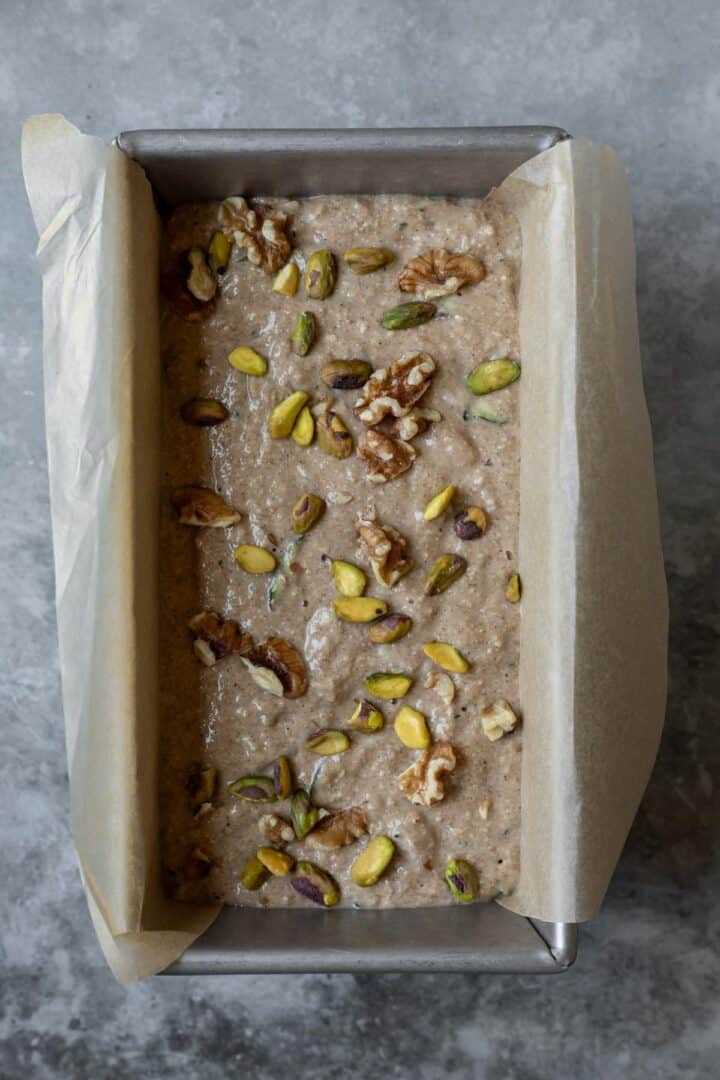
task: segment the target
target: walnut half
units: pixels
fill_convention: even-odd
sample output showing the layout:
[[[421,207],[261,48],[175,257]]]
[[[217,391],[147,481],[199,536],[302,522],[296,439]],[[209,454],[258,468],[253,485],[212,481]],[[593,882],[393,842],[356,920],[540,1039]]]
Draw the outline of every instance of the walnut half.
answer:
[[[375,430],[363,431],[358,442],[357,455],[367,463],[367,478],[374,483],[384,483],[397,477],[410,468],[416,456],[416,452],[410,444],[400,440],[394,439]]]
[[[253,649],[254,643],[250,634],[242,632],[238,622],[232,619],[223,619],[218,613],[211,611],[203,611],[192,617],[188,622],[188,627],[195,636],[193,648],[196,655],[206,666],[213,666],[219,660],[232,653],[245,655]]]
[[[277,273],[288,261],[291,251],[291,244],[287,234],[288,220],[286,213],[271,210],[261,211],[257,206],[251,208],[243,196],[234,196],[225,200],[221,205],[219,212],[219,223],[225,234],[234,240],[238,247],[246,251],[248,260],[254,265],[261,267],[268,274]]]
[[[466,285],[475,284],[483,280],[486,275],[485,266],[480,260],[466,253],[451,253],[444,249],[433,249],[427,253],[416,257],[409,262],[398,277],[397,284],[401,291],[413,293],[425,301],[453,294]]]
[[[357,523],[357,531],[369,551],[371,565],[376,579],[382,584],[392,587],[413,568],[413,561],[407,554],[407,542],[393,526],[381,525],[371,520],[360,518]]]
[[[387,368],[376,369],[365,384],[361,396],[356,400],[354,408],[360,420],[367,426],[375,426],[387,415],[397,418],[406,416],[417,401],[422,397],[429,387],[436,368],[434,359],[427,352],[407,355],[390,364]]]
[[[437,743],[424,751],[416,763],[398,776],[398,784],[405,795],[415,804],[429,806],[442,800],[445,794],[444,781],[446,774],[454,770],[457,762],[454,750],[450,743]]]

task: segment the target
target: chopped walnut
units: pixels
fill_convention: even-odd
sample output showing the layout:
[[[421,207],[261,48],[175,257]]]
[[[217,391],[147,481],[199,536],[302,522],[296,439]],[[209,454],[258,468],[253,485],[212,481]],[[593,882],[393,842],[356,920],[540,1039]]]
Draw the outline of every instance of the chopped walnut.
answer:
[[[501,699],[481,711],[481,719],[483,730],[490,741],[497,741],[506,733],[512,732],[518,724],[518,718],[507,701]]]
[[[444,249],[433,249],[427,253],[416,257],[409,262],[398,277],[397,284],[401,291],[413,293],[424,301],[453,294],[466,285],[475,284],[483,280],[486,275],[485,265],[480,260],[466,253],[451,253]]]
[[[307,842],[329,848],[339,848],[353,843],[368,832],[368,825],[367,818],[363,810],[358,807],[330,813],[323,817],[308,835]]]
[[[409,441],[423,433],[433,424],[442,421],[442,414],[436,410],[419,408],[410,410],[407,416],[394,419],[388,423],[388,431],[390,435],[404,441]]]
[[[389,367],[376,369],[365,384],[361,395],[355,403],[354,409],[360,420],[368,426],[376,426],[386,415],[398,418],[406,416],[417,401],[421,398],[428,388],[436,367],[433,359],[427,352],[407,355],[390,364]]]
[[[185,486],[175,490],[171,496],[171,502],[177,514],[180,524],[202,527],[227,527],[240,521],[241,514],[227,503],[221,496],[209,489],[197,486]]]
[[[281,846],[293,842],[296,838],[294,830],[290,822],[279,816],[274,814],[267,814],[260,817],[258,821],[258,828],[262,837],[271,844],[277,846]]]
[[[283,696],[289,699],[295,699],[304,695],[308,687],[308,678],[303,658],[297,649],[284,638],[274,637],[252,649],[249,655],[251,664],[273,671],[282,684]]]
[[[491,806],[490,798],[486,798],[481,801],[478,807],[478,812],[480,816],[484,821],[488,819]]]
[[[237,245],[246,251],[248,260],[253,264],[260,267],[268,274],[273,274],[280,270],[288,261],[291,251],[291,244],[287,235],[288,221],[287,215],[280,211],[265,210],[261,212],[257,207],[251,208],[242,196],[235,196],[227,199],[222,203],[219,212],[219,223],[226,235],[234,240]]]
[[[387,436],[376,430],[370,430],[362,433],[359,439],[357,452],[359,457],[367,463],[367,478],[374,483],[384,483],[397,477],[409,469],[416,457],[416,452],[410,444]]]
[[[455,696],[455,684],[448,673],[431,671],[426,676],[424,682],[425,688],[433,690],[445,704],[451,704]]]
[[[403,772],[397,779],[401,789],[412,803],[429,806],[444,799],[444,776],[456,768],[456,756],[451,743],[437,743],[424,751],[415,764]]]
[[[368,549],[372,568],[376,579],[382,584],[392,587],[413,568],[413,561],[407,556],[407,542],[393,526],[381,525],[371,520],[360,518],[357,523],[357,530]]]
[[[197,614],[188,621],[188,627],[196,636],[194,647],[195,655],[207,666],[213,666],[219,660],[232,653],[246,655],[254,648],[253,636],[242,632],[238,622],[232,619],[225,620],[214,611],[205,611]]]

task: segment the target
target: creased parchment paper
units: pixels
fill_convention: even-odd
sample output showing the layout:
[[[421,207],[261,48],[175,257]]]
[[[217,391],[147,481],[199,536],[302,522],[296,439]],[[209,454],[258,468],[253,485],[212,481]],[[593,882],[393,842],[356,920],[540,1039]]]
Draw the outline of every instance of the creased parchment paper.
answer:
[[[667,609],[648,418],[642,388],[636,319],[632,227],[625,173],[611,149],[569,140],[534,158],[506,180],[499,190],[520,221],[523,241],[520,320],[523,359],[520,566],[524,585],[520,676],[524,721],[521,880],[505,907],[549,921],[583,921],[597,913],[648,778],[662,727],[666,688]],[[156,617],[157,446],[159,378],[156,274],[159,232],[151,191],[141,169],[118,150],[80,132],[58,115],[29,119],[23,134],[23,168],[38,232],[43,285],[45,392],[60,653],[74,837],[91,914],[109,964],[120,979],[140,978],[167,967],[212,921],[219,910],[172,903],[161,894],[157,844],[156,773]]]

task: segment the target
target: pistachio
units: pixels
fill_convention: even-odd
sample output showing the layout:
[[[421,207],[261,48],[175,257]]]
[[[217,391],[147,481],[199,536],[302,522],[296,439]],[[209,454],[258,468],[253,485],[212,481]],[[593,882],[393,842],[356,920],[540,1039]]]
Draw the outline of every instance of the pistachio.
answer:
[[[384,248],[370,247],[359,247],[345,251],[343,258],[349,269],[356,275],[364,275],[372,273],[393,262],[395,257],[393,253]]]
[[[461,556],[454,554],[445,554],[437,558],[427,577],[424,589],[425,595],[433,596],[445,591],[464,574],[467,568],[467,561]]]
[[[479,400],[463,411],[463,420],[468,421],[476,419],[480,419],[502,426],[507,422],[506,418],[502,417],[487,405],[483,400]]]
[[[300,273],[298,267],[295,263],[287,263],[279,272],[274,280],[272,288],[274,292],[289,296],[293,296],[297,293],[299,282]]]
[[[200,880],[207,877],[212,867],[212,860],[201,848],[195,848],[189,855],[186,860],[183,869],[183,874],[186,880],[191,881]]]
[[[337,848],[349,845],[354,842],[361,836],[367,834],[368,828],[366,815],[361,808],[352,808],[328,814],[322,818],[310,833],[308,837],[308,842],[328,848]]]
[[[198,808],[203,804],[212,800],[215,790],[217,775],[217,770],[213,767],[202,767],[197,765],[190,770],[186,782],[186,789],[190,795],[192,808]]]
[[[227,503],[221,496],[209,489],[197,486],[185,486],[175,490],[171,497],[171,502],[178,515],[179,523],[188,526],[222,528],[235,524],[240,520],[241,514]]]
[[[385,835],[378,835],[371,839],[363,851],[355,860],[351,869],[351,877],[353,882],[360,887],[369,887],[375,885],[379,879],[389,866],[395,851],[395,845],[391,838]]]
[[[270,573],[276,569],[277,561],[274,555],[266,549],[254,545],[246,544],[236,548],[234,554],[235,561],[245,571],[252,574],[259,574]]]
[[[315,340],[317,332],[317,321],[313,313],[309,311],[305,311],[300,314],[293,330],[290,340],[293,352],[300,357],[306,356],[310,351]]]
[[[431,642],[423,645],[423,652],[435,663],[446,671],[461,674],[469,670],[469,663],[455,647],[445,642]]]
[[[205,254],[199,247],[193,247],[188,254],[188,259],[191,269],[186,283],[189,291],[196,299],[204,303],[209,302],[214,297],[217,287],[217,281],[215,275],[207,264]]]
[[[309,399],[309,395],[303,391],[295,391],[277,405],[273,410],[268,422],[268,431],[271,437],[275,439],[288,437],[291,433],[300,412]]]
[[[333,729],[326,729],[315,733],[306,741],[305,748],[312,753],[322,756],[331,756],[346,752],[350,747],[350,740],[345,732]]]
[[[348,390],[357,389],[363,386],[373,372],[372,364],[362,360],[343,360],[335,359],[325,364],[321,370],[321,377],[324,383],[333,390]]]
[[[332,294],[335,286],[336,269],[334,256],[329,251],[322,249],[314,252],[309,256],[305,274],[305,289],[308,297],[317,300],[324,300]]]
[[[289,759],[285,756],[280,756],[273,765],[273,780],[275,793],[279,799],[289,798],[293,789],[292,776],[292,771]]]
[[[256,853],[256,857],[261,864],[274,876],[286,877],[294,867],[295,861],[293,857],[287,853],[268,846],[259,847]]]
[[[312,805],[310,798],[306,790],[299,789],[294,792],[291,801],[291,814],[293,826],[298,839],[303,839],[317,823],[319,815],[318,809]]]
[[[357,703],[355,708],[348,722],[348,728],[366,733],[372,733],[381,730],[384,725],[384,716],[373,704],[363,699]]]
[[[258,821],[258,826],[261,836],[271,844],[276,846],[291,843],[296,839],[295,832],[291,824],[281,817],[274,814],[265,814],[260,817]]]
[[[355,597],[343,597],[334,598],[333,603],[336,615],[344,621],[363,623],[371,622],[388,612],[387,602],[370,597],[359,596]]]
[[[367,581],[365,573],[355,565],[341,560],[332,560],[332,571],[335,585],[339,593],[344,597],[353,598],[361,597],[366,587]]]
[[[409,706],[403,706],[396,715],[394,722],[394,729],[397,736],[404,745],[412,749],[425,749],[431,744],[431,738],[425,716],[417,710]]]
[[[305,493],[297,500],[292,509],[292,521],[293,531],[297,534],[306,534],[317,523],[325,511],[326,505],[323,499],[313,494]]]
[[[469,541],[479,539],[485,534],[488,528],[488,521],[486,513],[479,507],[472,506],[466,508],[455,515],[453,527],[455,533],[460,540]]]
[[[304,695],[308,687],[308,677],[303,658],[299,651],[286,639],[279,637],[272,637],[252,649],[250,656],[252,663],[261,666],[263,670],[269,669],[280,683],[283,696],[288,699],[296,699]]]
[[[387,644],[392,643],[406,636],[412,628],[412,620],[409,616],[399,613],[391,613],[383,617],[369,627],[368,634],[371,641],[375,644]]]
[[[401,673],[376,672],[367,677],[365,681],[365,687],[369,693],[384,700],[394,700],[402,698],[409,692],[413,681],[411,677]]]
[[[237,799],[254,802],[275,802],[277,797],[273,780],[265,776],[256,776],[250,775],[238,779],[228,784],[228,793]]]
[[[353,453],[353,438],[344,422],[338,414],[330,408],[329,403],[325,402],[318,408],[316,416],[316,427],[318,442],[322,450],[328,454],[340,460],[348,458]]]
[[[520,378],[521,370],[520,365],[514,360],[503,358],[485,361],[477,366],[473,370],[467,377],[467,385],[472,392],[477,395],[485,395],[504,388]]]
[[[230,258],[231,250],[231,243],[221,231],[216,231],[213,235],[208,250],[208,262],[211,270],[216,274],[221,273],[226,269]]]
[[[444,879],[454,897],[461,902],[467,903],[476,898],[479,892],[479,881],[476,871],[470,863],[463,859],[450,859],[445,870]]]
[[[228,362],[233,368],[251,376],[262,376],[266,374],[268,369],[267,361],[253,349],[247,346],[240,346],[231,351],[228,357]]]
[[[385,312],[381,319],[381,325],[388,330],[398,330],[416,327],[431,320],[435,315],[437,308],[433,302],[413,301],[395,307]]]
[[[431,671],[426,676],[424,682],[425,687],[434,691],[445,704],[451,704],[455,696],[455,685],[448,674]]]
[[[249,891],[256,891],[268,880],[269,872],[257,856],[251,856],[245,863],[240,874],[239,881],[243,888]]]
[[[229,411],[221,402],[211,398],[205,398],[197,397],[184,402],[180,410],[181,417],[185,423],[193,426],[204,427],[214,426],[223,422],[229,417]]]
[[[508,580],[505,593],[507,601],[514,604],[520,601],[522,593],[522,584],[519,574],[516,572],[511,574]]]
[[[279,677],[272,669],[255,663],[245,657],[241,657],[242,662],[246,666],[251,677],[258,687],[278,697],[284,696],[284,687]]]
[[[308,405],[305,405],[301,410],[293,427],[291,434],[294,441],[300,446],[308,446],[312,443],[315,433],[315,421]]]
[[[423,515],[424,521],[431,521],[441,516],[451,503],[456,493],[457,489],[455,485],[451,484],[443,489],[430,499],[425,508]]]
[[[507,733],[512,732],[518,724],[518,717],[508,702],[503,699],[499,700],[482,710],[480,716],[484,733],[490,741],[497,741]]]
[[[328,907],[336,905],[340,899],[340,891],[338,885],[331,876],[311,862],[304,860],[300,860],[297,865],[296,875],[292,878],[290,883],[296,892],[317,904]]]
[[[223,619],[217,612],[203,611],[191,617],[187,625],[196,637],[194,644],[194,650],[199,659],[208,666],[211,666],[231,653],[246,655],[255,647],[252,636],[242,631],[237,621],[232,619]]]

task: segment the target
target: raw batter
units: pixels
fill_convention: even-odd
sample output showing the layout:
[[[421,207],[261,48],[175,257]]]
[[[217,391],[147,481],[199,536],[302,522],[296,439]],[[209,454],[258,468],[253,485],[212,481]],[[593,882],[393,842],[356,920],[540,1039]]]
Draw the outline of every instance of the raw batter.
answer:
[[[273,762],[283,754],[293,763],[294,787],[307,789],[317,768],[311,803],[330,812],[358,807],[369,831],[345,847],[327,848],[306,840],[272,844],[297,859],[309,859],[335,878],[345,905],[410,907],[454,902],[443,876],[449,858],[467,859],[478,874],[480,899],[512,891],[518,878],[521,728],[490,742],[479,716],[483,708],[505,699],[518,715],[519,606],[505,598],[508,579],[516,569],[518,522],[518,383],[476,399],[465,384],[469,371],[492,357],[519,359],[515,292],[519,267],[519,230],[514,220],[494,200],[450,200],[396,196],[329,197],[259,203],[288,214],[287,237],[302,280],[295,296],[273,291],[275,277],[250,259],[285,262],[286,252],[236,242],[212,300],[200,303],[179,287],[175,276],[194,246],[206,252],[218,228],[218,205],[187,205],[175,210],[166,227],[162,271],[167,301],[163,317],[164,413],[164,482],[161,541],[162,850],[169,889],[181,899],[249,905],[312,905],[284,876],[271,876],[254,892],[243,887],[240,875],[259,846],[270,844],[257,823],[271,813],[290,822],[289,800],[258,804],[232,797],[226,785],[247,775],[271,775]],[[313,408],[329,397],[357,446],[365,427],[354,408],[365,389],[329,390],[319,374],[330,359],[363,359],[377,369],[416,353],[429,354],[436,368],[416,409],[438,410],[442,417],[408,442],[417,455],[407,470],[382,484],[368,478],[372,464],[355,453],[343,460],[289,438],[271,438],[266,425],[275,406],[296,390],[307,391]],[[231,653],[208,667],[195,655],[188,620],[206,610],[236,621],[258,644],[275,635],[293,644],[304,659],[309,687],[298,699],[278,698],[255,684],[240,654]],[[383,313],[424,294],[399,291],[397,280],[413,257],[439,249],[473,255],[484,265],[486,277],[435,300],[435,318],[419,326],[391,331],[379,324]],[[429,806],[413,803],[397,781],[423,754],[399,741],[392,720],[404,704],[424,713],[434,744],[452,744],[457,767],[444,777],[444,798]],[[367,574],[366,593],[414,620],[410,634],[390,644],[372,644],[367,625],[339,620],[331,560],[346,560]],[[358,517],[392,527],[404,538],[414,567],[392,587],[377,582],[357,530]],[[178,490],[188,484],[212,489],[242,517],[225,528],[194,528],[178,522]],[[421,646],[434,641],[452,643],[471,666],[466,674],[450,674],[456,695],[450,704],[424,684],[429,674],[443,674]],[[351,881],[350,868],[369,838],[379,833],[395,841],[394,857],[376,885],[362,888]],[[302,281],[309,255],[320,248],[335,254],[336,288],[325,300],[308,299]],[[424,583],[436,558],[453,553],[468,561],[465,574],[438,595],[424,595]],[[415,680],[407,696],[395,703],[372,697],[363,683],[376,672],[404,672]],[[305,492],[325,499],[326,511],[300,543],[294,543],[291,509]],[[217,399],[229,413],[217,426],[192,426],[180,415],[183,404],[198,397]],[[348,732],[350,749],[334,756],[320,757],[304,747],[311,734],[324,727]],[[354,274],[342,254],[362,246],[388,250],[395,260],[372,273]],[[275,574],[251,574],[239,566],[233,554],[240,545],[258,545],[278,558]],[[453,517],[470,506],[487,514],[487,534],[469,542],[456,534]],[[386,718],[383,730],[365,734],[347,726],[358,701],[366,699]],[[289,338],[305,310],[317,318],[316,340],[305,357],[294,354]],[[230,352],[246,345],[268,361],[266,375],[249,376],[227,363]],[[432,521],[422,519],[427,502],[448,485],[457,486],[450,506]],[[506,420],[505,425],[462,416],[479,402]],[[217,769],[208,799],[202,792],[199,769]]]

